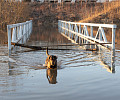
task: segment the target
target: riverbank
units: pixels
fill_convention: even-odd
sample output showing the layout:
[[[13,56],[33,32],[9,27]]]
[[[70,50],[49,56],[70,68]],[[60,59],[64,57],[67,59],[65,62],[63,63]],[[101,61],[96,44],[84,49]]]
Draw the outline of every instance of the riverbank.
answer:
[[[115,2],[96,3],[79,3],[81,2],[71,3],[67,2],[62,4],[54,3],[41,3],[43,4],[37,3],[31,4],[32,11],[31,12],[31,17],[35,20],[33,21],[37,21],[37,24],[40,25],[45,25],[45,26],[50,24],[55,25],[57,25],[58,20],[64,20],[68,21],[83,22],[97,23],[112,24],[117,24],[118,27],[120,27],[119,23],[120,21],[120,2],[118,1],[113,1]]]
[[[0,10],[1,13],[0,28],[6,30],[6,26],[9,24],[19,23],[22,22],[32,19],[34,23],[34,25],[41,25],[48,26],[50,25],[57,26],[58,20],[62,20],[80,22],[86,22],[103,23],[116,24],[119,26],[120,18],[120,2],[114,2],[96,3],[97,2],[92,3],[88,2],[89,3],[82,2],[84,3],[78,2],[74,3],[66,2],[60,4],[58,3],[52,3],[44,2],[46,3],[32,2],[34,3],[26,2],[21,2],[23,3],[17,2],[3,2],[3,0],[0,4],[1,5]]]

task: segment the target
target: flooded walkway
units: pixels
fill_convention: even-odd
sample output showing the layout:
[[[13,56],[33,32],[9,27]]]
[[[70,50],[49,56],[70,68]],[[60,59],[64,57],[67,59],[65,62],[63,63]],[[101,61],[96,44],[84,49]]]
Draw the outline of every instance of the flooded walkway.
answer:
[[[1,46],[0,49],[0,99],[3,100],[19,100],[23,99],[28,100],[54,100],[52,99],[59,100],[74,100],[72,99],[79,100],[96,100],[94,99],[101,100],[105,100],[109,99],[110,100],[119,100],[120,96],[119,94],[120,92],[120,84],[119,86],[120,80],[119,81],[120,71],[120,50],[119,45],[116,50],[115,63],[115,73],[112,73],[108,72],[108,67],[106,66],[111,66],[111,52],[102,51],[100,52],[84,51],[81,46],[81,48],[77,46],[67,47],[64,48],[73,48],[73,50],[68,50],[64,51],[58,50],[50,50],[49,53],[50,54],[56,55],[58,58],[58,69],[56,70],[47,70],[43,65],[45,62],[47,56],[46,55],[45,50],[31,51],[30,49],[26,49],[20,48],[20,50],[13,54],[12,54],[11,58],[8,58],[7,53],[7,47],[5,46]],[[33,30],[34,34],[32,34],[27,44],[32,45],[41,46],[39,45],[61,44],[70,44],[70,42],[59,34],[57,28],[46,28],[44,29],[36,27],[36,28],[37,29]],[[102,63],[100,58],[102,57],[107,65],[106,65]],[[61,48],[63,47],[58,47]]]

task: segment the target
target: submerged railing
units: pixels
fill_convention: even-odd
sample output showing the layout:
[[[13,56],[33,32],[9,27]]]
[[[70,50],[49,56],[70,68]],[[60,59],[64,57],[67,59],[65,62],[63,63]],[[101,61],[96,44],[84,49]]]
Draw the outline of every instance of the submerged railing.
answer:
[[[115,49],[115,31],[117,26],[116,25],[106,24],[98,24],[88,23],[84,23],[72,22],[59,20],[58,23],[58,29],[60,33],[61,33],[70,40],[74,43],[78,44],[82,44],[87,45],[91,44],[91,46],[89,46],[89,48],[93,48],[93,45],[96,44],[101,45],[108,48]],[[107,41],[107,39],[103,28],[108,28],[112,29],[112,41],[111,43]],[[93,34],[94,30],[92,29],[95,27],[99,28],[98,29],[96,34],[94,36]],[[90,32],[88,32],[88,27],[90,27]]]
[[[9,57],[11,54],[12,47],[13,48],[15,47],[10,43],[19,43],[23,44],[26,43],[27,40],[32,32],[32,20],[28,21],[27,21],[23,23],[11,24],[13,25],[7,25],[7,29],[8,39],[8,51]]]

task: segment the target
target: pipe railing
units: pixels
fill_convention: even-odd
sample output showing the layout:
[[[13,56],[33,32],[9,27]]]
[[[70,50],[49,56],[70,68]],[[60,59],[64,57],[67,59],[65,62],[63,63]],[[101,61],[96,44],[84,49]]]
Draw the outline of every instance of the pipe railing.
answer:
[[[25,22],[21,23],[20,23],[9,25],[7,25],[7,29],[8,39],[8,53],[10,57],[12,48],[14,48],[14,46],[10,44],[12,43],[10,42],[15,43],[19,43],[23,44],[26,43],[27,40],[32,32],[32,20],[28,21]]]

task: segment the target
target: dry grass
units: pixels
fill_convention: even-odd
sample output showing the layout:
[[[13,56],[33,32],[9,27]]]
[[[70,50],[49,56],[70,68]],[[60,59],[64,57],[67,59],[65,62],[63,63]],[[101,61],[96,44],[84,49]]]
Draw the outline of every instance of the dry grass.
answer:
[[[5,28],[7,24],[11,24],[25,21],[29,19],[30,8],[28,4],[27,3],[13,2],[6,2],[3,0],[1,1],[0,2],[0,24],[1,28]]]
[[[82,12],[82,20],[79,21],[81,22],[87,22],[101,15],[109,14],[107,16],[107,17],[112,20],[115,19],[119,19],[120,17],[120,1],[115,1],[111,2],[99,3],[100,4],[97,3],[93,6],[89,7],[88,6],[83,14]]]

